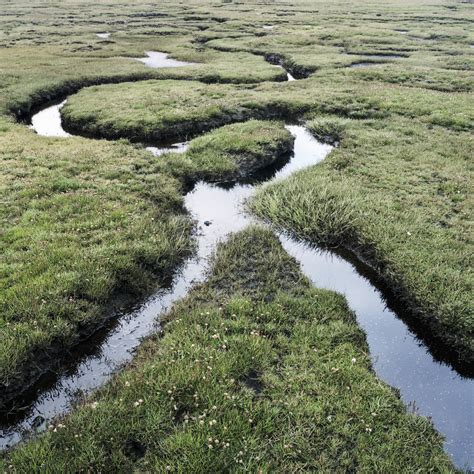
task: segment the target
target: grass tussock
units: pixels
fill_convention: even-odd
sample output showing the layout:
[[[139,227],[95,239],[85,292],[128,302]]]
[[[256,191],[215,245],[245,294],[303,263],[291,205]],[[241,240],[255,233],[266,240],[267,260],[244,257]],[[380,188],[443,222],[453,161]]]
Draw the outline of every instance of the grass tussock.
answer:
[[[316,138],[321,142],[336,145],[344,139],[344,133],[348,124],[348,120],[332,116],[334,117],[319,117],[307,123],[307,127]]]
[[[354,195],[348,182],[340,182],[334,187],[331,179],[319,180],[317,189],[309,193],[301,179],[301,174],[296,174],[285,181],[284,188],[285,195],[289,198],[286,204],[282,206],[282,188],[278,183],[261,187],[257,193],[253,196],[249,206],[251,211],[281,228],[289,229],[289,222],[298,222],[297,228],[293,223],[290,227],[299,235],[303,234],[310,239],[331,246],[337,246],[352,238],[357,221],[361,219],[359,211],[354,205]],[[302,170],[302,175],[307,172]]]
[[[194,182],[200,179],[212,181],[234,180],[249,176],[261,169],[269,166],[292,150],[293,136],[284,128],[282,123],[265,121],[251,120],[243,123],[227,125],[192,140],[188,149],[184,155],[169,154],[164,158],[174,174],[185,175]]]

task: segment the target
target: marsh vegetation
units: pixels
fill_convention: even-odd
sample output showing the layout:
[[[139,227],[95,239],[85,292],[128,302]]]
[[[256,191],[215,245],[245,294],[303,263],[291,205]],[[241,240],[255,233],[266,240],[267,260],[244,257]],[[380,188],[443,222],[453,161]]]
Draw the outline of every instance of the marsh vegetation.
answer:
[[[138,303],[169,283],[196,248],[195,227],[182,198],[198,181],[229,183],[275,165],[292,150],[293,138],[282,121],[302,123],[319,141],[338,145],[325,161],[261,188],[249,199],[246,210],[277,229],[312,244],[347,250],[368,264],[403,309],[403,318],[437,358],[467,377],[473,375],[472,247],[473,61],[471,21],[472,8],[467,2],[406,5],[396,0],[378,7],[363,0],[350,4],[299,1],[294,4],[200,1],[189,5],[109,2],[1,3],[0,21],[0,156],[1,222],[0,245],[0,408],[16,410],[15,397],[33,384],[47,370],[59,370],[65,354],[131,303]],[[134,470],[277,470],[450,471],[454,467],[442,448],[442,438],[424,417],[408,413],[396,394],[373,373],[364,334],[341,296],[311,286],[270,230],[255,227],[233,235],[218,247],[206,279],[166,315],[162,331],[144,341],[132,363],[96,393],[79,401],[77,408],[63,419],[47,422],[48,432],[4,454],[1,471]],[[33,113],[45,105],[68,98],[60,112],[64,127],[72,136],[60,138],[40,136],[26,126]],[[163,52],[187,66],[155,69],[144,52]],[[168,152],[155,157],[145,147],[190,140],[185,153]],[[455,459],[460,468],[474,461],[465,452]],[[287,71],[298,80],[288,81]]]

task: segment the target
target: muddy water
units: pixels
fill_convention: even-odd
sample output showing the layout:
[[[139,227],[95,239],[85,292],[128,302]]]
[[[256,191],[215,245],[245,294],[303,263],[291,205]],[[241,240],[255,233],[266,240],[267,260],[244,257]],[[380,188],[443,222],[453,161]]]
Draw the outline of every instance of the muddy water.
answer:
[[[74,363],[57,374],[56,379],[41,391],[33,403],[29,402],[20,421],[4,426],[0,434],[0,447],[8,447],[20,441],[25,433],[44,430],[50,419],[70,410],[79,393],[87,393],[103,384],[132,357],[142,338],[157,330],[160,316],[177,300],[186,295],[193,284],[205,278],[206,263],[217,242],[233,232],[244,228],[254,220],[243,212],[243,203],[253,192],[258,182],[280,179],[308,166],[318,163],[329,153],[331,147],[319,143],[301,126],[286,126],[295,137],[294,154],[282,168],[270,170],[253,181],[223,185],[200,182],[185,197],[186,207],[197,222],[197,255],[187,261],[169,289],[163,289],[138,308],[120,316],[116,325],[108,330],[103,337],[89,343],[88,350],[78,356]],[[380,378],[398,389],[406,405],[420,414],[431,418],[435,426],[446,438],[446,449],[459,467],[474,467],[473,440],[474,386],[472,380],[464,379],[449,367],[435,361],[425,346],[415,337],[387,304],[383,294],[377,289],[359,268],[334,253],[304,245],[285,235],[279,235],[285,249],[298,260],[304,272],[316,286],[331,289],[344,294],[359,323],[366,332],[375,371]],[[32,126],[38,133],[50,136],[66,136],[61,124],[57,104],[33,117]],[[152,152],[158,155],[164,151],[156,147]],[[186,144],[175,144],[182,152]]]

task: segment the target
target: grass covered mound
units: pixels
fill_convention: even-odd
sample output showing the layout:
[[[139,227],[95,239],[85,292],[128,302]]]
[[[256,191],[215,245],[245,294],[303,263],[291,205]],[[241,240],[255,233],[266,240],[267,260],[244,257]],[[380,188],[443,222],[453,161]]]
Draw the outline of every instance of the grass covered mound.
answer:
[[[232,470],[292,472],[300,470],[311,471],[420,472],[453,470],[450,462],[442,450],[442,441],[426,419],[407,413],[393,390],[376,378],[371,370],[364,336],[342,298],[335,293],[312,288],[271,232],[258,228],[251,228],[233,236],[217,250],[208,282],[195,289],[186,299],[177,305],[167,319],[163,337],[156,336],[145,342],[131,366],[118,375],[92,398],[85,400],[74,413],[52,425],[47,433],[7,454],[0,463],[1,470],[64,472],[90,471],[217,472]]]
[[[285,129],[282,123],[265,121],[252,120],[241,123],[227,125],[192,140],[185,154],[181,155],[172,154],[165,157],[165,159],[175,174],[187,176],[194,181],[201,179],[209,181],[229,181],[250,176],[257,171],[273,164],[278,160],[291,152],[294,139],[290,132]]]
[[[248,93],[252,94],[252,90],[245,86],[205,84],[191,81],[162,80],[164,81],[145,81],[134,84],[129,83],[91,87],[83,90],[71,97],[61,112],[65,128],[79,133],[112,139],[124,137],[137,141],[151,142],[169,139],[183,139],[222,125],[251,118],[257,114],[244,103],[240,103],[243,96]]]
[[[182,210],[182,192],[185,187],[197,179],[227,180],[246,175],[273,162],[291,149],[293,138],[281,123],[253,121],[222,128],[193,141],[185,154],[172,153],[157,158],[124,142],[97,141],[79,138],[51,139],[36,136],[24,127],[6,122],[0,137],[2,181],[10,192],[2,194],[3,205],[0,210],[2,224],[0,290],[0,389],[0,405],[20,391],[19,382],[26,389],[45,368],[54,364],[59,352],[74,345],[81,338],[88,335],[114,313],[113,301],[123,304],[124,300],[142,297],[169,279],[178,265],[192,250],[190,218]]]
[[[359,121],[331,117],[312,120],[307,125],[319,139],[342,141],[323,163],[283,181],[261,189],[250,204],[253,211],[281,228],[307,240],[350,248],[372,264],[414,316],[420,334],[443,343],[445,357],[463,370],[471,371],[474,358],[472,312],[472,267],[471,210],[474,204],[469,189],[470,184],[469,163],[473,152],[472,143],[467,133],[430,128],[423,124],[402,119]]]

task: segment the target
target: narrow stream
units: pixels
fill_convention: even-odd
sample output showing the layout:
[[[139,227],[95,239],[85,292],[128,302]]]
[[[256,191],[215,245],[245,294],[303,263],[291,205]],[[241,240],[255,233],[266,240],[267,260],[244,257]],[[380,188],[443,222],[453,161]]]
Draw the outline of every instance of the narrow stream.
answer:
[[[278,180],[324,159],[332,148],[316,141],[303,126],[287,125],[295,140],[293,154],[286,164],[278,169],[268,170],[257,179],[233,184],[211,184],[200,181],[185,197],[185,206],[197,223],[198,253],[186,262],[169,289],[163,289],[134,310],[122,315],[100,340],[93,340],[88,344],[94,348],[78,356],[73,366],[58,374],[53,383],[39,391],[39,395],[22,413],[22,419],[0,425],[0,449],[12,446],[31,434],[45,429],[52,418],[70,410],[79,393],[87,393],[100,386],[133,357],[134,351],[144,337],[159,329],[159,319],[174,302],[186,295],[192,286],[205,278],[207,261],[218,243],[230,233],[243,229],[256,219],[243,212],[243,204],[259,183]],[[399,390],[404,403],[419,414],[431,418],[435,427],[446,437],[445,448],[459,468],[474,469],[474,429],[474,380],[463,378],[448,366],[435,361],[427,349],[387,305],[383,294],[348,261],[332,252],[308,246],[282,234],[279,237],[283,246],[300,264],[303,271],[316,286],[331,289],[344,294],[360,325],[366,332],[375,371],[380,378]],[[32,127],[40,135],[63,137],[70,136],[62,129],[59,111],[63,102],[43,109],[32,118]],[[168,150],[185,151],[186,142],[165,149],[155,148],[149,150],[157,156]]]

